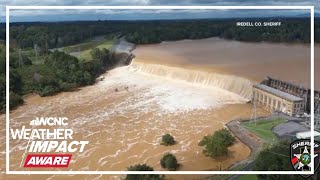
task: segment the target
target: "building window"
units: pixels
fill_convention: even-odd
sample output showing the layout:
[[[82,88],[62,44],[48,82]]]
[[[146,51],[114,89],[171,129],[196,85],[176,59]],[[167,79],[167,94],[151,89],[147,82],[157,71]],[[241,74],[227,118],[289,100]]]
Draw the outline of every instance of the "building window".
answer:
[[[272,103],[272,99],[273,98],[269,97],[269,105],[273,104]]]

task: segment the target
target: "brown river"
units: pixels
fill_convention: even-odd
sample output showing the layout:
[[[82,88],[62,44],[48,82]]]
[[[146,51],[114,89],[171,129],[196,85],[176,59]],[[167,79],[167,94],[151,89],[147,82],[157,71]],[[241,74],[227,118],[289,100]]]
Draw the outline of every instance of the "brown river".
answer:
[[[310,50],[307,45],[295,44],[247,43],[210,38],[201,40],[186,40],[174,42],[164,42],[159,44],[138,46],[134,51],[136,57],[130,66],[117,68],[104,74],[105,79],[91,86],[84,87],[74,92],[67,92],[49,97],[40,97],[36,95],[31,95],[25,98],[25,104],[10,112],[10,128],[20,128],[24,125],[30,129],[29,121],[37,117],[68,117],[69,121],[68,127],[74,130],[74,139],[90,141],[82,153],[74,153],[69,166],[66,170],[89,171],[118,171],[125,170],[128,166],[140,163],[145,163],[151,166],[156,170],[163,171],[159,162],[162,156],[167,152],[175,154],[180,164],[179,171],[206,170],[215,170],[226,169],[235,163],[246,159],[250,154],[250,149],[244,144],[238,140],[229,150],[229,156],[221,159],[212,159],[203,155],[202,148],[197,145],[202,137],[223,128],[225,123],[238,118],[250,118],[252,106],[247,103],[251,96],[251,88],[252,84],[262,81],[265,76],[271,76],[308,86],[310,85]],[[51,175],[23,176],[13,175],[7,176],[2,172],[0,178],[51,179],[121,179],[122,175]],[[29,170],[20,166],[28,141],[10,139],[10,170],[14,171]],[[1,171],[5,171],[5,116],[1,115],[0,165]],[[178,143],[172,146],[160,146],[161,136],[167,133],[172,134]],[[167,175],[173,179],[191,179],[204,176],[199,176]],[[315,51],[319,57],[319,45]],[[319,70],[315,76],[320,77]],[[259,115],[266,114],[260,110]]]

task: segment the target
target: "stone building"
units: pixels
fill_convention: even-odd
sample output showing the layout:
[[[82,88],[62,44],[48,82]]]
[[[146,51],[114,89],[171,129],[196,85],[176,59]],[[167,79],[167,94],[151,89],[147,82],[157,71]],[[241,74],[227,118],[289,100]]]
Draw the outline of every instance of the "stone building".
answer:
[[[275,111],[281,111],[286,114],[292,116],[299,115],[303,114],[305,109],[304,104],[305,106],[304,100],[301,98],[276,89],[263,84],[258,84],[253,86],[252,102],[261,105],[266,109],[272,112]]]

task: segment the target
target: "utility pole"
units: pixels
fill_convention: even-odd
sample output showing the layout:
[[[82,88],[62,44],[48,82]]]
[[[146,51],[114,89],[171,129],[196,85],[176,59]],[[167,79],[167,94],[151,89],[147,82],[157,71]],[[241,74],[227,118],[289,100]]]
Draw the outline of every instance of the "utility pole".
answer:
[[[256,117],[257,119],[256,111],[256,107],[257,109],[256,104],[256,97],[254,97],[252,98],[253,104],[253,108],[251,116],[249,123],[250,124],[251,124],[253,119],[254,122],[256,126]]]

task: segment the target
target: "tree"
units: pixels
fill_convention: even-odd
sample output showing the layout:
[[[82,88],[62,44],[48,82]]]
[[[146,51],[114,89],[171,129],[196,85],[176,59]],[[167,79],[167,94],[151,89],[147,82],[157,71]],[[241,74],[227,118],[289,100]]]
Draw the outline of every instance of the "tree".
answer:
[[[234,144],[236,140],[234,136],[233,137],[229,130],[225,129],[221,129],[223,130],[216,131],[214,134],[215,138],[222,139],[223,139],[226,146],[230,146]]]
[[[174,140],[173,136],[170,135],[170,134],[166,134],[162,136],[162,140],[161,145],[169,146],[175,144],[175,140]]]
[[[228,147],[229,147],[234,144],[236,140],[231,134],[228,130],[224,129],[217,131],[212,135],[202,137],[204,138],[199,142],[199,146],[204,146],[203,153],[207,156],[214,158],[228,155]]]
[[[127,174],[125,180],[163,180],[166,178],[162,175],[152,174]],[[127,170],[130,171],[153,171],[155,170],[151,167],[145,164],[136,164],[136,165],[128,167]]]
[[[18,105],[24,104],[22,103],[24,102],[22,98],[22,97],[15,93],[11,91],[10,90],[9,97],[9,108],[12,109]]]
[[[92,58],[95,59],[101,59],[101,52],[99,48],[95,48],[91,50],[90,53]]]
[[[164,155],[160,161],[160,163],[162,168],[166,168],[171,171],[175,171],[178,167],[178,163],[176,158],[173,154],[169,153],[168,153]]]
[[[257,158],[254,162],[253,170],[258,171],[291,171],[292,167],[290,163],[290,158],[289,154],[290,150],[290,143],[287,141],[281,141],[276,144],[261,151],[259,154]],[[275,180],[279,179],[284,180],[288,180],[305,179],[297,175],[282,175],[276,174],[270,175],[260,174],[256,176],[260,179],[267,180]]]

